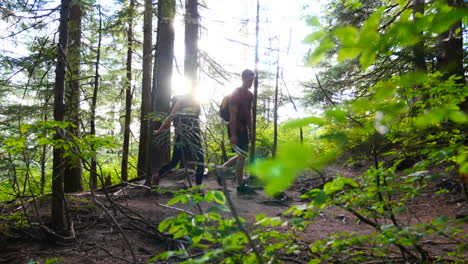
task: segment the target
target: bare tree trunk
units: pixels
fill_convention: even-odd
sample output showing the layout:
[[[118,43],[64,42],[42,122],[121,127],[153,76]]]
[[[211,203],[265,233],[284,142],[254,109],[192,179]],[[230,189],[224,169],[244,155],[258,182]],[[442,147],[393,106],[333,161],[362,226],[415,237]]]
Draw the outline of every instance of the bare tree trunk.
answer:
[[[40,161],[41,178],[40,179],[40,195],[44,195],[46,180],[46,169],[47,151],[47,147],[45,144],[42,148],[41,156]],[[48,115],[49,97],[47,96],[45,100],[43,111],[44,119],[43,117],[44,122],[48,122]],[[44,133],[45,135],[46,131],[46,126],[44,126],[43,134]]]
[[[95,121],[96,117],[97,96],[98,92],[99,84],[99,68],[101,52],[102,32],[102,17],[101,8],[102,7],[98,6],[99,18],[98,42],[95,66],[94,83],[94,87],[91,105],[91,115],[90,126],[91,130],[90,133],[92,136],[96,135]],[[91,157],[90,172],[90,189],[96,189],[98,185],[97,176],[97,161],[96,156]]]
[[[158,31],[156,51],[157,60],[156,71],[156,86],[153,87],[152,94],[152,109],[157,113],[162,113],[169,114],[170,110],[171,86],[172,71],[173,67],[174,47],[174,33],[173,22],[175,14],[175,0],[160,0],[158,7]],[[150,153],[152,153],[151,158],[151,172],[156,172],[163,164],[169,160],[170,150],[170,142],[169,137],[162,140],[158,140],[157,144],[151,147]],[[152,123],[152,128],[156,129],[160,127],[162,121],[156,121]]]
[[[197,87],[196,86],[198,78],[198,49],[199,25],[198,0],[186,0],[185,7],[185,37],[184,42],[185,46],[184,69],[184,76],[188,81],[190,85],[190,93],[195,97]],[[193,161],[197,160],[195,152],[191,151],[187,155],[187,157],[185,157],[186,161]],[[192,168],[195,166],[191,164],[184,164],[187,162],[184,161],[182,162],[184,167]]]
[[[54,97],[54,121],[64,121],[64,114],[65,108],[64,101],[65,79],[65,69],[68,40],[68,27],[69,5],[69,0],[62,0],[61,3],[59,32],[59,38],[55,80]],[[68,223],[65,214],[65,210],[63,181],[63,151],[58,147],[54,147],[53,154],[52,197],[51,209],[52,211],[52,227],[56,230],[66,230],[68,227]],[[54,138],[59,139],[61,133],[57,133]]]
[[[80,137],[80,67],[81,29],[81,23],[82,11],[81,7],[82,3],[79,1],[72,1],[70,6],[69,31],[70,36],[69,55],[67,58],[70,69],[68,76],[69,80],[67,82],[65,98],[67,107],[66,110],[66,119],[75,125],[67,128],[67,133],[66,137],[69,141]],[[80,159],[70,155],[65,158],[64,185],[64,189],[65,193],[83,191],[82,172],[82,167]]]
[[[274,106],[274,137],[273,142],[272,157],[276,157],[277,148],[278,132],[278,101],[279,81],[279,70],[280,54],[280,50],[279,39],[278,42],[277,60],[276,79],[275,89]]]
[[[253,162],[255,158],[256,138],[256,133],[257,108],[258,86],[258,78],[259,78],[258,74],[259,52],[259,19],[260,5],[259,0],[257,0],[256,27],[256,36],[255,59],[255,74],[256,74],[254,82],[254,92],[252,112],[252,138],[250,139],[251,143],[250,152],[250,161]]]
[[[419,32],[420,38],[421,36],[421,41],[420,41],[412,47],[413,51],[413,57],[414,69],[416,72],[420,72],[427,73],[427,67],[425,59],[424,42],[423,37],[423,33]],[[425,4],[425,0],[413,0],[413,20],[416,21],[419,19],[417,15],[419,13],[420,15],[424,15]]]
[[[185,50],[184,69],[184,73],[185,77],[189,80],[192,87],[190,88],[195,89],[194,84],[197,79],[198,63],[198,49],[199,25],[198,0],[186,0],[186,4],[185,8],[186,12],[185,17]]]
[[[143,68],[142,95],[140,133],[138,165],[138,176],[146,175],[147,180],[151,178],[149,171],[147,171],[148,161],[148,150],[150,141],[149,122],[147,119],[147,115],[151,110],[151,65],[152,43],[152,0],[145,0],[144,23],[143,32],[144,30],[143,51]]]
[[[129,152],[130,130],[131,116],[132,94],[132,88],[131,84],[132,78],[132,60],[133,38],[133,20],[135,4],[135,0],[130,0],[128,19],[127,40],[127,51],[126,74],[126,80],[125,84],[126,88],[125,118],[124,129],[124,137],[122,153],[121,173],[122,177],[122,181],[128,181],[128,158]]]

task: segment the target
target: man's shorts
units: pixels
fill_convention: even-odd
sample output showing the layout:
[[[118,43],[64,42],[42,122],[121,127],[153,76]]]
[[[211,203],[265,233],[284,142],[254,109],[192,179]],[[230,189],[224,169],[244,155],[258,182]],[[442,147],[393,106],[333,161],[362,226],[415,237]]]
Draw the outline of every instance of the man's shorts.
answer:
[[[246,129],[242,130],[237,130],[237,136],[238,140],[237,147],[241,149],[242,151],[247,152],[248,152],[249,148],[249,143],[248,130]],[[230,139],[231,137],[231,132],[229,126],[227,127],[228,131],[228,135]],[[239,152],[234,149],[234,152]],[[234,146],[232,147],[234,148]]]

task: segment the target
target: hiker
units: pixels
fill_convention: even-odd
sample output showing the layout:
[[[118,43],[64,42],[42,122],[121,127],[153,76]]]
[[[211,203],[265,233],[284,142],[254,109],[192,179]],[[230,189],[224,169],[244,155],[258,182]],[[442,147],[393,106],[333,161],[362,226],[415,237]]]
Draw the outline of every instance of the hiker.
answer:
[[[201,143],[201,133],[199,119],[200,107],[198,103],[194,101],[193,96],[186,95],[184,96],[178,96],[173,98],[172,103],[173,106],[171,112],[168,117],[164,120],[159,129],[153,131],[153,135],[158,135],[171,126],[170,125],[171,121],[174,121],[175,133],[175,141],[171,161],[163,166],[153,178],[152,181],[152,185],[159,185],[160,177],[170,170],[176,167],[178,163],[185,163],[188,161],[196,160],[196,165],[195,182],[198,186],[202,184],[204,169],[204,155]]]
[[[250,89],[255,78],[255,74],[252,70],[246,69],[241,73],[242,85],[233,91],[229,98],[229,113],[228,134],[234,151],[238,153],[236,165],[237,192],[244,192],[250,193],[254,192],[244,183],[244,165],[249,147],[249,139],[252,138],[252,111],[253,95]]]

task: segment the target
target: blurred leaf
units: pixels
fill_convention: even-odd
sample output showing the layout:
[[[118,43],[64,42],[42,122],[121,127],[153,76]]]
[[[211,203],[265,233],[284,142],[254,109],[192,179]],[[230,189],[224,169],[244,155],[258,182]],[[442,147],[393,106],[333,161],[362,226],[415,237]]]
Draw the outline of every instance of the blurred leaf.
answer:
[[[320,191],[316,196],[313,202],[315,204],[313,205],[319,206],[325,203],[327,199],[327,195],[324,191]]]
[[[441,108],[435,108],[424,114],[417,117],[414,121],[415,126],[421,128],[437,125],[441,123],[445,120],[447,115],[445,110]]]
[[[338,52],[338,61],[343,61],[347,59],[353,59],[358,56],[361,52],[361,49],[359,48],[353,48],[343,47],[345,48],[341,48]]]
[[[325,112],[325,116],[333,118],[337,121],[339,122],[343,122],[347,121],[347,113],[344,111],[340,109],[331,109],[333,110],[328,110]]]
[[[288,144],[278,147],[278,156],[274,159],[255,162],[250,168],[253,174],[257,175],[265,184],[265,192],[269,195],[274,195],[286,189],[294,180],[300,171],[307,167],[312,157],[312,153],[310,149],[303,145],[297,144]]]
[[[306,37],[303,41],[304,43],[311,44],[322,39],[327,35],[325,31],[319,31],[312,33],[306,36]]]
[[[358,35],[359,35],[358,31],[355,27],[349,26],[347,27],[343,27],[339,28],[334,31],[334,35],[338,38],[343,46],[352,46],[356,44],[357,43]]]
[[[365,69],[372,65],[376,57],[377,53],[377,51],[373,49],[367,49],[369,50],[365,50],[361,55],[360,59],[360,63],[362,68]]]
[[[468,115],[461,111],[450,111],[448,116],[450,120],[458,124],[463,124],[468,122]]]
[[[394,82],[390,81],[381,81],[377,83],[376,88],[377,88],[375,93],[374,96],[375,100],[380,101],[393,96],[394,95],[396,91],[396,87]]]
[[[320,62],[323,57],[324,56],[325,56],[327,52],[334,48],[335,48],[335,43],[328,37],[324,37],[326,38],[323,38],[319,46],[320,47],[317,47],[311,55],[308,62],[310,65],[314,65]]]
[[[458,8],[448,12],[439,12],[435,14],[433,21],[430,27],[430,32],[437,33],[441,33],[447,31],[455,22],[459,21],[463,18],[468,14],[468,9],[464,8]]]
[[[321,26],[321,24],[318,17],[314,16],[310,17],[306,20],[307,25],[314,26]]]
[[[306,117],[308,118],[297,119],[289,121],[285,124],[285,128],[289,129],[293,129],[303,127],[312,124],[320,126],[326,125],[327,124],[325,120],[323,118],[315,117]]]

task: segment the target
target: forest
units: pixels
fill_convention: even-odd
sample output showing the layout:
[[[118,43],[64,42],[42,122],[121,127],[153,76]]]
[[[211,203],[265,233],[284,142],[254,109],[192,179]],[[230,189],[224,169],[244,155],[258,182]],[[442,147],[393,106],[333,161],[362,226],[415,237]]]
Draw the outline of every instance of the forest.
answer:
[[[468,8],[465,0],[362,0],[292,1],[162,0],[30,0],[0,1],[0,263],[228,263],[300,263],[468,263],[468,90],[466,86]],[[197,125],[179,137],[181,118],[172,120],[183,94],[197,111],[190,122]],[[252,109],[234,109],[234,90],[245,83],[245,68],[251,72]],[[245,128],[247,149],[240,150],[232,133],[237,114],[245,110],[251,123]],[[181,154],[177,145],[192,133],[197,135],[186,143],[202,156]],[[223,98],[229,94],[231,120],[222,120]],[[169,161],[180,153],[180,166],[162,174]]]

